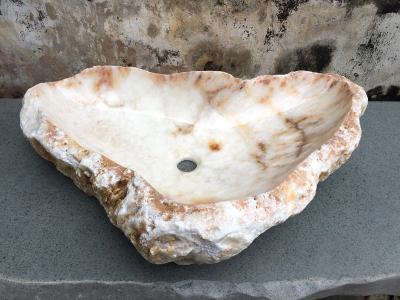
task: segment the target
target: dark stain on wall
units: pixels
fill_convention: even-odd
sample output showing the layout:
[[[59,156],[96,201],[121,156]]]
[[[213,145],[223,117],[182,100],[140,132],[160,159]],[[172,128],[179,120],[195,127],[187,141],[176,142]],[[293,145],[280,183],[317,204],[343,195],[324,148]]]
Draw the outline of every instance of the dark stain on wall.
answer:
[[[378,9],[376,13],[380,15],[390,13],[396,13],[400,11],[400,1],[398,0],[375,0],[374,2]]]
[[[149,71],[162,73],[167,74],[177,72],[187,71],[187,69],[175,61],[180,57],[180,52],[177,50],[161,50],[140,42],[138,42],[128,48],[134,52],[129,57],[134,58],[128,66],[135,66]],[[138,65],[136,62],[136,53],[141,53],[141,61]]]
[[[150,37],[154,38],[155,37],[159,34],[160,30],[159,29],[154,23],[150,23],[147,29],[147,33]]]
[[[46,17],[46,16],[42,10],[37,10],[38,14],[38,19],[39,21],[43,21]]]
[[[321,72],[328,67],[330,63],[332,58],[332,54],[335,49],[333,42],[325,42],[327,43],[315,44],[302,48],[298,48],[290,51],[278,57],[275,64],[275,74],[285,74],[292,71],[301,70],[305,70],[317,72]]]
[[[48,17],[47,16],[42,10],[38,9],[35,11],[33,11],[29,13],[29,15],[25,14],[21,14],[19,17],[18,22],[25,28],[27,32],[31,32],[38,31],[46,27],[45,26],[43,22],[43,20]],[[24,32],[21,32],[20,38],[24,41],[25,37]]]
[[[158,63],[160,66],[171,62],[171,59],[178,57],[179,57],[179,51],[171,50],[163,50],[160,52],[155,51],[156,58],[157,56]]]
[[[280,29],[277,31],[271,28],[268,28],[264,38],[264,45],[268,46],[270,43],[272,39],[277,38],[281,38],[286,30],[286,26],[285,25],[281,25]]]
[[[381,87],[383,86],[378,86],[372,89],[368,90],[367,94],[369,99],[370,100],[391,101],[400,101],[400,87],[392,85],[387,88]]]
[[[57,14],[56,9],[49,3],[47,3],[46,2],[45,7],[47,14],[51,20],[55,20],[57,18]]]
[[[16,84],[17,85],[9,86],[4,85],[6,84],[0,83],[0,97],[1,98],[5,97],[1,94],[5,92],[2,91],[6,91],[6,95],[4,96],[7,98],[22,98],[27,88],[24,86]]]
[[[236,13],[244,11],[248,8],[248,4],[247,1],[243,0],[232,0],[232,8],[233,13]]]
[[[173,10],[177,7],[181,8],[183,10],[188,11],[192,13],[201,13],[202,8],[201,3],[201,1],[193,0],[163,0],[165,1],[160,1],[160,3],[163,2],[167,11],[169,10]]]
[[[346,5],[347,10],[351,13],[354,7],[357,7],[372,3],[376,6],[378,15],[382,15],[390,13],[396,13],[400,11],[400,1],[398,0],[341,0],[340,2]]]
[[[375,48],[375,46],[372,40],[372,36],[368,41],[367,43],[360,44],[358,48],[358,51],[365,52],[373,52]]]
[[[359,63],[364,62],[376,61],[385,60],[387,55],[382,49],[385,45],[389,46],[388,41],[386,38],[386,33],[378,31],[374,25],[368,32],[366,36],[367,40],[359,45],[357,49],[357,54]]]
[[[220,12],[224,11],[225,17],[227,12],[229,14],[227,15],[245,13],[249,13],[254,10],[258,10],[260,6],[264,5],[262,3],[257,1],[239,0],[212,0],[213,5],[216,10],[218,10],[217,14],[221,16]],[[267,2],[271,0],[266,0],[263,2]],[[203,1],[201,2],[205,2],[207,1]],[[200,2],[202,1],[197,1]]]
[[[24,5],[23,1],[21,0],[9,0],[17,6],[20,6]]]
[[[220,65],[215,62],[211,60],[209,61],[207,61],[204,65],[203,70],[206,71],[221,71],[222,69],[222,65]]]
[[[286,26],[286,22],[288,18],[292,12],[297,10],[300,5],[309,2],[309,0],[272,0],[276,6],[278,10],[277,15],[277,19],[280,24],[279,29],[268,28],[264,37],[264,45],[269,45],[272,39],[277,38],[281,38],[287,30]],[[377,15],[381,15],[389,13],[398,13],[400,10],[400,0],[339,0],[339,2],[345,5],[347,9],[347,14],[351,15],[354,7],[357,7],[372,3],[377,7]]]
[[[280,23],[281,22],[282,23],[286,21],[289,16],[292,12],[297,10],[299,6],[300,5],[309,1],[310,0],[274,0],[275,5],[278,9],[277,17]]]
[[[288,18],[292,12],[297,10],[300,5],[309,1],[310,0],[272,0],[276,6],[278,10],[277,15],[277,19],[280,24],[279,29],[268,28],[266,33],[264,37],[264,45],[269,46],[270,42],[273,38],[281,38],[286,31],[287,30],[286,26],[286,22]]]
[[[229,73],[237,77],[251,77],[255,75],[256,71],[252,66],[251,61],[251,55],[249,49],[226,49],[215,43],[207,42],[203,42],[193,48],[193,54],[190,59],[192,65],[194,70],[201,70],[224,71]],[[188,52],[192,54],[192,51]]]

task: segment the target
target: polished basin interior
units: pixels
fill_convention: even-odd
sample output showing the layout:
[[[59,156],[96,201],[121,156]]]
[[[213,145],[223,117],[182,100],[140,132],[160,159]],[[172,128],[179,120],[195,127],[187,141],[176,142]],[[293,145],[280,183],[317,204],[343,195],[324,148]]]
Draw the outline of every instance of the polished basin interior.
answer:
[[[39,84],[28,91],[24,101],[34,101],[29,109],[37,109],[51,122],[85,148],[99,153],[142,176],[155,190],[172,201],[194,204],[241,199],[271,190],[284,180],[305,158],[329,139],[340,126],[350,109],[352,93],[347,83],[333,75],[304,72],[296,72],[286,75],[262,76],[249,80],[241,80],[223,72],[202,71],[164,75],[152,73],[136,68],[113,67],[109,66],[88,69],[73,77],[58,82]]]

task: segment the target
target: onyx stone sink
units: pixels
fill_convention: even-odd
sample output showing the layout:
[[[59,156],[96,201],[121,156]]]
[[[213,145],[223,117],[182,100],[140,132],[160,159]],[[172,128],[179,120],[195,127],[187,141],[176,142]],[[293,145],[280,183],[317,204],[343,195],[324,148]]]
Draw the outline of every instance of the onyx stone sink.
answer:
[[[21,113],[21,128],[37,152],[45,158],[53,162],[60,171],[72,178],[77,186],[100,200],[112,222],[123,231],[145,258],[154,263],[176,262],[181,264],[198,263],[213,263],[230,257],[245,249],[260,233],[302,211],[315,195],[317,183],[326,177],[346,161],[357,146],[361,136],[359,118],[367,105],[367,98],[363,89],[341,76],[300,71],[284,75],[266,75],[247,80],[238,79],[224,72],[200,71],[167,75],[152,73],[136,68],[104,66],[87,69],[75,76],[57,82],[43,83],[29,89],[25,96]]]

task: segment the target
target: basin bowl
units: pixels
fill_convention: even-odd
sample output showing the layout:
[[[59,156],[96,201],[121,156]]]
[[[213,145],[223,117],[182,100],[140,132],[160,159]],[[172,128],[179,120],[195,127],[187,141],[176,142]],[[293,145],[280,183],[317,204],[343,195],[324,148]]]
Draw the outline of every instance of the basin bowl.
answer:
[[[249,80],[241,80],[223,72],[191,72],[168,75],[156,74],[136,68],[110,67],[99,67],[86,70],[76,76],[53,83],[40,84],[29,91],[25,99],[27,106],[36,108],[52,123],[86,149],[97,152],[122,166],[138,173],[159,193],[165,198],[178,203],[195,204],[242,199],[272,190],[279,184],[309,155],[329,139],[340,126],[351,107],[351,86],[333,76],[307,72],[297,72],[284,76],[262,76]],[[23,123],[24,131],[29,131],[31,124]]]

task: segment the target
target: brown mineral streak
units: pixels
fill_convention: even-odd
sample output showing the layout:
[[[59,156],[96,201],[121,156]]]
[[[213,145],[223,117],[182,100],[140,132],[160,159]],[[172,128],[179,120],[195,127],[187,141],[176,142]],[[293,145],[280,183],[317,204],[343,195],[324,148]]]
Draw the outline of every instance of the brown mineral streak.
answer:
[[[339,82],[336,80],[335,80],[329,84],[329,89],[331,89],[336,86]]]
[[[322,79],[323,79],[323,76],[317,75],[315,75],[311,82],[311,84],[315,84]]]
[[[216,208],[205,205],[200,205],[209,203],[213,199],[198,199],[197,205],[186,204],[182,204],[168,201],[167,200],[163,200],[163,196],[159,195],[158,197],[154,197],[151,202],[154,207],[164,215],[166,216],[165,219],[170,220],[170,215],[175,216],[187,216],[191,214],[196,213],[209,212]]]
[[[304,117],[298,120],[295,120],[291,118],[287,118],[286,116],[285,121],[290,127],[299,132],[300,136],[299,144],[297,145],[298,149],[296,155],[298,157],[301,155],[302,151],[303,148],[307,141],[307,137],[303,128],[300,128],[299,124],[308,117]]]
[[[94,87],[95,91],[99,91],[100,89],[104,87],[109,88],[111,89],[113,86],[113,80],[114,80],[113,76],[112,69],[108,67],[99,67],[97,72],[95,73],[97,76],[97,80]]]
[[[209,141],[208,146],[211,151],[216,152],[220,151],[221,149],[221,144],[219,142],[215,141]]]
[[[213,198],[196,198],[192,200],[192,205],[195,205],[204,204],[212,203],[216,200]]]
[[[222,91],[231,87],[230,83],[219,87],[213,90],[205,90],[204,92],[206,96],[206,101],[212,106],[221,106],[221,103],[218,102],[218,103],[215,102],[216,96]]]
[[[128,76],[131,72],[131,68],[127,67],[118,67],[118,70],[120,74],[120,76],[125,77],[123,76]]]
[[[127,179],[131,179],[133,175],[133,171],[130,170],[123,167],[111,160],[104,156],[102,156],[100,160],[100,164],[101,164],[103,168],[110,169],[112,168],[119,176],[123,177],[127,177]]]
[[[238,78],[235,78],[230,75],[225,73],[221,73],[222,76],[225,76],[228,81],[228,83],[219,86],[211,90],[209,88],[209,80],[212,80],[211,72],[206,72],[202,73],[196,72],[191,72],[196,74],[196,78],[192,84],[198,89],[206,103],[214,109],[226,117],[223,111],[223,107],[227,100],[227,97],[222,98],[218,98],[218,96],[221,92],[225,90],[229,90],[233,93],[235,91],[237,92],[241,90],[246,86],[246,82]]]
[[[242,210],[246,208],[248,203],[245,199],[240,199],[242,200],[238,200],[234,202],[234,206],[240,210]]]
[[[161,199],[162,197],[160,196],[158,197],[154,197],[152,203],[153,206],[159,211],[164,214],[172,214],[170,215],[177,214],[182,214],[186,212],[184,205],[179,204],[177,203],[167,202]]]
[[[257,78],[255,81],[262,84],[267,85],[269,85],[270,84],[272,79],[267,75],[263,75],[265,76],[261,76],[261,78]]]
[[[167,79],[167,75],[155,73],[150,73],[146,75],[156,84],[163,84],[165,83]]]
[[[263,160],[263,155],[257,154],[251,154],[251,158],[252,156],[253,158],[257,163],[258,164],[261,166],[262,170],[266,170],[268,166],[267,165]]]
[[[54,142],[56,139],[57,129],[55,125],[48,120],[46,120],[44,121],[47,127],[46,135],[49,139],[50,140]]]
[[[297,132],[299,132],[300,136],[299,144],[297,145],[298,149],[295,157],[299,157],[301,154],[304,146],[307,142],[307,137],[303,128],[300,128],[299,124],[308,118],[309,117],[305,116],[297,120],[285,116],[285,114],[275,107],[276,106],[271,105],[272,110],[274,110],[278,116],[280,116],[289,127],[291,129]],[[289,133],[289,131],[283,131],[275,134],[275,138]]]
[[[63,83],[66,88],[71,88],[71,89],[81,84],[82,84],[81,80],[75,76],[72,77],[67,79],[65,79]]]
[[[269,104],[271,103],[271,99],[269,97],[265,96],[258,98],[258,102],[261,104]]]
[[[196,85],[200,85],[200,84],[202,80],[202,74],[200,74],[202,73],[198,74],[194,82],[195,87]]]
[[[191,133],[192,133],[193,129],[195,125],[193,124],[185,124],[183,125],[178,125],[177,124],[176,129],[173,133],[173,136],[182,135],[187,135]]]
[[[202,76],[202,74],[198,74],[194,82],[194,86],[198,88],[199,92],[203,95],[204,100],[212,107],[217,109],[217,108],[222,106],[225,100],[226,99],[217,99],[218,94],[224,90],[231,88],[233,84],[234,83],[230,82],[226,84],[221,85],[210,91],[207,85],[208,80],[211,79],[210,76]],[[216,100],[221,100],[217,102]]]
[[[180,82],[185,80],[189,77],[192,72],[185,72],[169,74],[152,73],[148,72],[146,75],[152,80],[154,84],[165,84],[169,82]]]
[[[258,142],[257,146],[260,151],[264,153],[266,152],[266,145],[262,142]]]
[[[242,81],[238,86],[238,90],[242,90],[246,85],[246,81]]]

